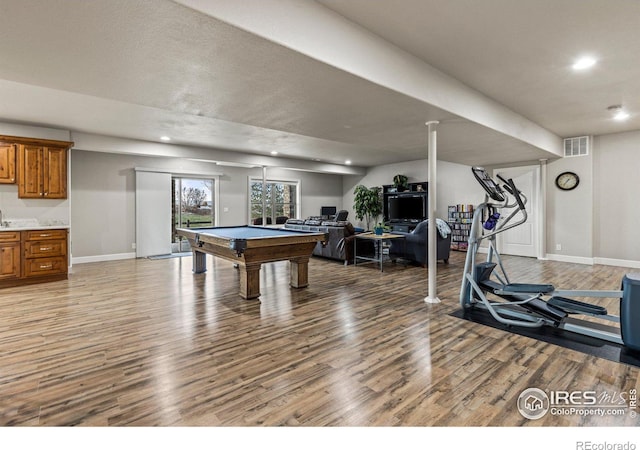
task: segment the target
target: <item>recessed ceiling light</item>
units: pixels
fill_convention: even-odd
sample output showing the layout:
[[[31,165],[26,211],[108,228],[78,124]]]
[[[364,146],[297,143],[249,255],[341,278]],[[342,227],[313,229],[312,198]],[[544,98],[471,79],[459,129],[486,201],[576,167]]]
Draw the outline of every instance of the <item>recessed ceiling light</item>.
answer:
[[[582,57],[575,62],[572,67],[575,70],[584,70],[591,67],[595,65],[596,61],[594,58],[590,57]]]
[[[159,138],[163,141],[170,141],[171,139],[170,137],[166,136],[162,136]]]
[[[345,163],[346,165],[350,165],[351,164],[351,160],[346,160]]]
[[[623,111],[622,105],[612,105],[606,109],[612,113],[613,113],[613,119],[619,121],[623,121],[629,118],[630,114],[624,110]]]
[[[629,113],[626,112],[621,110],[616,113],[615,114],[613,118],[615,119],[613,120],[622,121],[627,119],[630,117]]]
[[[276,155],[279,153],[276,151],[271,151],[271,153],[270,151],[271,155]]]

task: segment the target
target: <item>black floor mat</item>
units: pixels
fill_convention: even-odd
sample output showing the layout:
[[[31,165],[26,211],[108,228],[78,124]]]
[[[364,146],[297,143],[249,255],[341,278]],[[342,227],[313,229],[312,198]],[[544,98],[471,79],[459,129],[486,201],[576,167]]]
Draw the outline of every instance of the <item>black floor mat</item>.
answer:
[[[499,323],[485,310],[475,308],[467,310],[461,309],[449,314],[454,317],[495,328],[556,345],[573,350],[612,361],[640,367],[640,352],[630,350],[621,345],[586,336],[560,329],[547,326],[532,328],[509,326]]]

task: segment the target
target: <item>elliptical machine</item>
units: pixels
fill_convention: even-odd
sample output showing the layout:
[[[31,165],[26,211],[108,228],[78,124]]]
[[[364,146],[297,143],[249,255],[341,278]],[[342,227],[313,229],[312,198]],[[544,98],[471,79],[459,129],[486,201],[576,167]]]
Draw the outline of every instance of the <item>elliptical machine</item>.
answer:
[[[472,167],[472,173],[485,191],[485,201],[475,209],[468,241],[468,247],[460,293],[460,302],[463,309],[482,308],[488,311],[495,320],[505,325],[532,328],[549,326],[623,345],[629,349],[640,351],[640,273],[627,274],[622,278],[622,290],[601,291],[593,290],[560,290],[549,284],[511,283],[508,277],[496,246],[496,236],[527,221],[527,213],[525,207],[527,200],[523,193],[518,190],[512,179],[506,180],[499,176],[502,186],[495,182],[483,167]],[[610,315],[605,308],[573,299],[570,296],[585,297],[620,298],[620,316]],[[488,242],[487,257],[484,262],[477,262],[481,242]],[[612,326],[582,319],[575,316],[590,316],[620,325]],[[488,295],[498,297],[491,301]]]

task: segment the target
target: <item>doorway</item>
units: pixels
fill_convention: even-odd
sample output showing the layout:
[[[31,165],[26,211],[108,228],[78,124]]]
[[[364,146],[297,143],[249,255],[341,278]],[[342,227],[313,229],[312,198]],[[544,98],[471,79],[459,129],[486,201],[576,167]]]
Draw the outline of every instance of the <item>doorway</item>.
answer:
[[[176,228],[191,228],[210,227],[215,226],[215,206],[214,202],[215,180],[208,178],[196,178],[172,177],[172,214],[171,247],[172,253],[187,252],[191,250],[188,241],[177,235]]]
[[[500,175],[506,179],[512,178],[518,189],[523,193],[527,200],[525,207],[527,214],[527,220],[524,224],[499,234],[497,238],[498,251],[502,254],[532,257],[538,257],[538,241],[540,238],[539,210],[540,176],[540,168],[536,165],[516,168],[498,169],[493,172]]]

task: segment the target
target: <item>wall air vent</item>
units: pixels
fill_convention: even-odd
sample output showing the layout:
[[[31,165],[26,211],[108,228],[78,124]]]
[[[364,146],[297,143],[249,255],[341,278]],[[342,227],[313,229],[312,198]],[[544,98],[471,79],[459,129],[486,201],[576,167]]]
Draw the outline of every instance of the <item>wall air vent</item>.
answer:
[[[589,154],[589,149],[590,141],[589,136],[581,136],[579,137],[568,138],[564,139],[564,157],[585,156]]]

